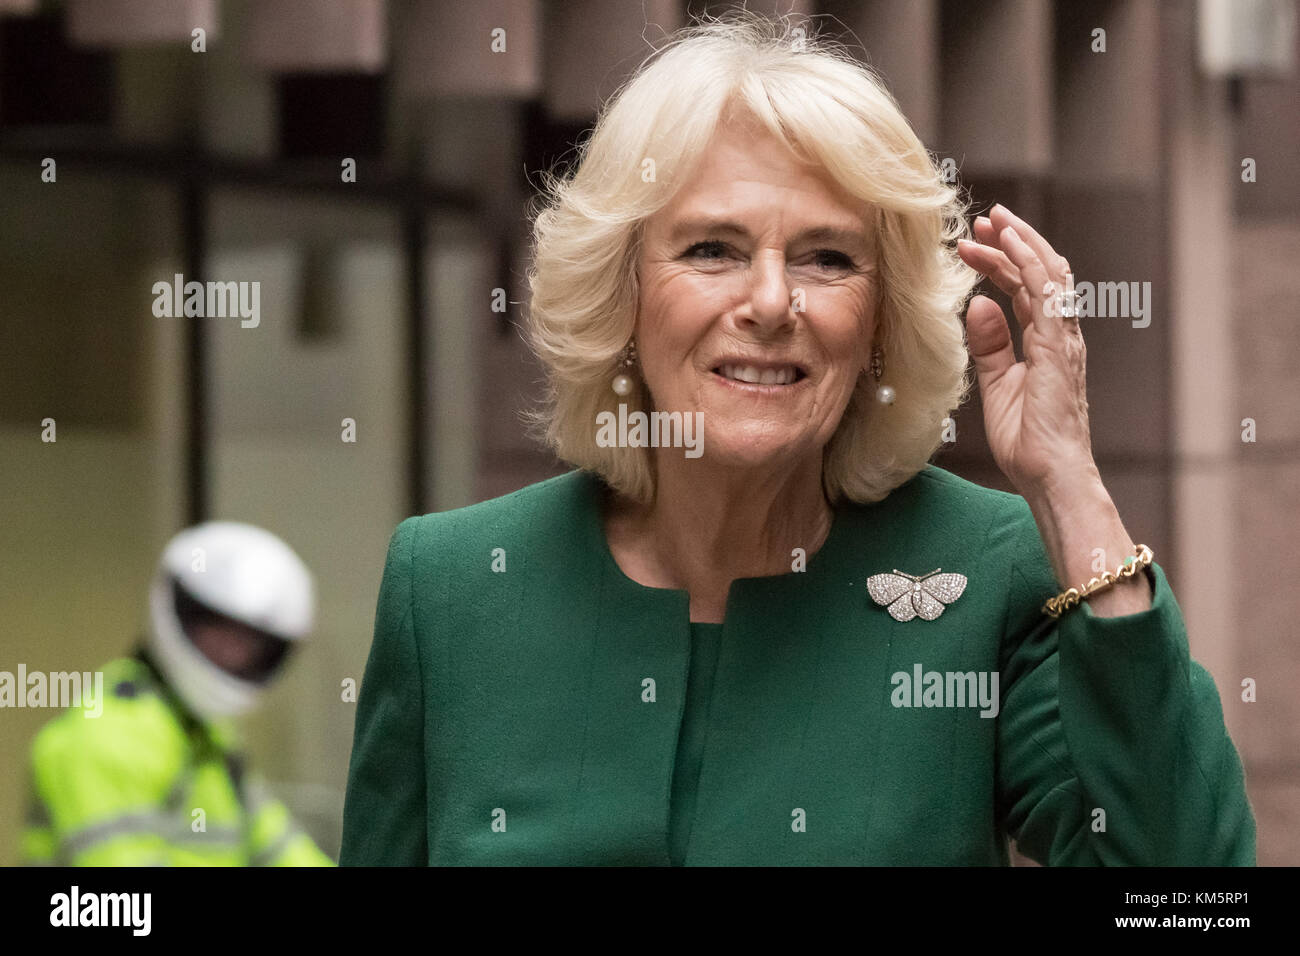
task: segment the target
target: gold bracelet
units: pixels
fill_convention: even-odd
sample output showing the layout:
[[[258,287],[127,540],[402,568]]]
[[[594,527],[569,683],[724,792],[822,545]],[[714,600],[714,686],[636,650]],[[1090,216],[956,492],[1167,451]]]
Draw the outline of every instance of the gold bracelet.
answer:
[[[1135,549],[1135,554],[1127,558],[1114,572],[1106,571],[1099,577],[1094,577],[1081,589],[1071,588],[1046,601],[1042,608],[1043,612],[1053,618],[1058,618],[1067,610],[1079,604],[1082,600],[1111,586],[1121,579],[1128,578],[1150,565],[1153,559],[1151,548],[1139,543]]]

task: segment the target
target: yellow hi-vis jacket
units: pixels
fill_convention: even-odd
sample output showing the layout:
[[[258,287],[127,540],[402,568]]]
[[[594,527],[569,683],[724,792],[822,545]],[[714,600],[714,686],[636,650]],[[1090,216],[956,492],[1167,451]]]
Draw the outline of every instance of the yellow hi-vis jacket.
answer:
[[[104,667],[102,712],[96,717],[89,708],[73,706],[48,723],[38,733],[31,748],[31,794],[28,819],[22,837],[21,861],[29,865],[106,866],[162,865],[167,866],[330,866],[335,865],[295,823],[285,805],[269,795],[262,780],[244,767],[233,722],[199,720],[181,705],[143,654],[113,661]]]

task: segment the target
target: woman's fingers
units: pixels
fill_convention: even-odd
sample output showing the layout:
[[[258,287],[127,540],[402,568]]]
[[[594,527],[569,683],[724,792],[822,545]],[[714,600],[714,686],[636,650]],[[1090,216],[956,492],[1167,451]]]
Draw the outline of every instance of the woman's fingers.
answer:
[[[1058,342],[1062,341],[1065,335],[1064,322],[1050,314],[1051,310],[1047,306],[1048,299],[1059,292],[1060,286],[1049,274],[1036,251],[1022,239],[1015,228],[1009,225],[1000,232],[1001,244],[1012,264],[1019,269],[1022,282],[1019,290],[1012,297],[1013,307],[1023,327],[1027,329],[1031,324],[1043,334],[1046,340]]]
[[[1031,226],[1003,206],[999,204],[991,208],[989,219],[992,231],[999,235],[1009,226],[1035,252],[1045,269],[1055,282],[1063,282],[1065,275],[1071,271],[1068,261],[1053,249],[1051,245]]]
[[[995,205],[987,217],[976,217],[972,230],[978,242],[960,241],[957,248],[964,262],[984,275],[1011,298],[1014,312],[1023,330],[1036,323],[1047,338],[1054,339],[1064,335],[1066,323],[1059,321],[1056,310],[1050,300],[1064,288],[1070,269],[1069,265],[1035,229],[1001,205]]]
[[[990,279],[996,287],[1012,298],[1023,288],[1020,271],[1001,250],[983,242],[972,242],[968,240],[958,240],[958,251],[963,260],[975,270]]]
[[[967,334],[968,348],[976,368],[977,380],[982,394],[1017,362],[1008,325],[1002,309],[991,299],[982,295],[976,295],[970,301],[967,311]]]
[[[997,247],[997,231],[993,226],[989,217],[980,216],[975,218],[973,231],[978,241],[986,245]]]
[[[1001,289],[1010,295],[1020,283],[1019,271],[1001,250],[989,245],[963,239],[958,241],[958,248],[964,260],[979,272],[987,276]]]

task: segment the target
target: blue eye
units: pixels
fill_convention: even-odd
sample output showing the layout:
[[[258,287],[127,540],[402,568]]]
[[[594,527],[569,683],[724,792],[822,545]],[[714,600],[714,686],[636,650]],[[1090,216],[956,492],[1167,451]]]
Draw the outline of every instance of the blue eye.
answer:
[[[845,254],[835,250],[829,249],[816,250],[815,256],[825,264],[833,268],[851,268],[853,264],[851,259]],[[826,263],[824,258],[829,258],[830,262]]]
[[[681,254],[686,258],[696,258],[715,261],[726,256],[730,248],[725,242],[718,240],[708,240],[693,244]],[[813,253],[817,267],[823,270],[850,270],[854,268],[854,262],[848,254],[832,249],[820,249]]]
[[[710,240],[694,244],[685,251],[684,255],[688,257],[695,257],[709,259],[715,256],[706,255],[700,250],[714,250],[720,254],[726,251],[726,247],[724,242],[714,240]]]

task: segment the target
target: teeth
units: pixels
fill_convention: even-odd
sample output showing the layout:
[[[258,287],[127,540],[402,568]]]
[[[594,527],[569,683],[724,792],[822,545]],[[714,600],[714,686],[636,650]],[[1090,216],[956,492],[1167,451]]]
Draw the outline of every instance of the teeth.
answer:
[[[784,367],[777,369],[772,368],[760,369],[752,366],[724,365],[720,369],[724,377],[733,380],[752,384],[771,385],[786,385],[791,384],[795,381],[797,374],[796,369],[791,366]]]

